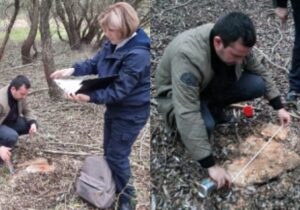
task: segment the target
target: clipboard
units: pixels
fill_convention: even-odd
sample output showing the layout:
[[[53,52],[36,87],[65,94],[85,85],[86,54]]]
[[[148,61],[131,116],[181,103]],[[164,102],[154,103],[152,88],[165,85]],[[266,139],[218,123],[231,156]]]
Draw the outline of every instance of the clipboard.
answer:
[[[82,93],[84,94],[85,93],[94,91],[100,89],[104,89],[110,85],[119,75],[113,75],[111,76],[98,78],[92,79],[83,80],[80,84],[81,84],[81,86],[75,93],[75,94]]]
[[[110,75],[112,76],[97,78],[84,80],[72,79],[57,79],[53,81],[65,92],[69,94],[73,93],[76,94],[80,93],[84,94],[90,92],[100,89],[103,89],[109,86],[119,75]]]

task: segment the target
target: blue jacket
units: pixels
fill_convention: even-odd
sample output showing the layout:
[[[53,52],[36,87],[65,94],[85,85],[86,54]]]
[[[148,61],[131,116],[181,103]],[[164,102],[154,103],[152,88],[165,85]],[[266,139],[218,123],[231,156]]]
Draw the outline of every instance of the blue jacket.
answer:
[[[150,40],[146,33],[142,29],[138,29],[136,35],[123,46],[114,51],[115,46],[109,41],[105,42],[103,47],[93,58],[73,65],[75,70],[73,74],[75,76],[79,76],[92,74],[96,74],[100,77],[104,77],[118,74],[119,76],[114,82],[104,89],[100,89],[96,91],[89,93],[91,99],[90,101],[97,104],[106,104],[107,108],[107,114],[111,117],[135,118],[148,117],[150,110]]]

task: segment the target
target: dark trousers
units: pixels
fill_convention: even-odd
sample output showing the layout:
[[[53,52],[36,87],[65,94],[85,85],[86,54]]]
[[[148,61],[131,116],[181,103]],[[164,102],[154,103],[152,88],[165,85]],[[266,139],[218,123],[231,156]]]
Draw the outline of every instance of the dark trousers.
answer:
[[[104,154],[106,158],[112,172],[113,177],[116,184],[116,189],[117,193],[120,193],[119,202],[122,203],[129,202],[130,198],[134,196],[135,192],[131,182],[132,177],[129,158],[131,151],[132,146],[136,139],[140,131],[145,124],[147,119],[139,121],[128,120],[122,119],[111,119],[105,118],[104,131]]]
[[[217,123],[213,116],[212,111],[216,111],[216,110],[221,112],[224,107],[234,103],[250,100],[260,97],[264,95],[266,90],[265,83],[261,77],[257,75],[251,73],[243,72],[239,80],[234,83],[229,87],[225,89],[216,91],[215,92],[219,93],[210,100],[209,98],[205,100],[201,101],[201,113],[207,129],[210,134]]]
[[[15,123],[5,124],[0,125],[0,145],[9,147],[13,147],[17,142],[19,135],[27,134],[30,128],[30,125],[25,118],[21,117],[19,117]]]
[[[299,93],[300,93],[300,1],[298,0],[291,0],[291,4],[293,9],[293,15],[295,27],[295,35],[293,52],[292,59],[292,66],[289,73],[289,76],[290,90],[293,90]]]

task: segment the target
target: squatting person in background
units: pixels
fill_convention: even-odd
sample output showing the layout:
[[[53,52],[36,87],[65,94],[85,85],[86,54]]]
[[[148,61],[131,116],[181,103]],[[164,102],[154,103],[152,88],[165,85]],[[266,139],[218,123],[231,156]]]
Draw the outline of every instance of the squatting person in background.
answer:
[[[10,160],[11,154],[10,150],[17,142],[20,135],[28,134],[33,136],[37,131],[37,122],[32,114],[31,110],[26,100],[28,94],[31,86],[30,82],[26,76],[20,75],[11,80],[10,84],[0,89],[0,157],[0,161],[4,160],[5,161]]]

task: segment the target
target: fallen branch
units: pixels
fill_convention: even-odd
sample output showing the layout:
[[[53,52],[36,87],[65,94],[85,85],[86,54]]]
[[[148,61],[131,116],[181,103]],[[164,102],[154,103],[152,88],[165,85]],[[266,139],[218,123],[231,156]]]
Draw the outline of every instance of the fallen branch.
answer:
[[[146,127],[144,129],[143,134],[140,141],[140,145],[139,156],[140,161],[142,158],[142,151],[143,151],[142,149],[144,141],[148,133],[149,134],[150,134],[149,127],[149,121],[146,125]]]
[[[58,142],[47,142],[47,144],[55,144],[66,145],[77,146],[90,148],[101,147],[101,145],[85,145],[76,143],[72,143]]]
[[[67,209],[66,206],[67,201],[67,197],[70,193],[72,189],[74,183],[75,183],[79,169],[76,165],[76,173],[75,171],[74,176],[72,180],[69,185],[68,189],[64,195],[65,207],[65,209]]]
[[[29,93],[28,96],[41,92],[49,90],[48,88],[41,88],[43,89],[36,90]]]
[[[55,154],[70,155],[83,156],[94,155],[90,153],[78,152],[73,152],[61,151],[45,150],[41,150],[42,152]],[[98,155],[101,153],[93,153]]]
[[[278,26],[272,26],[270,22],[270,18],[268,18],[267,21],[269,26],[274,28],[278,31],[280,35],[280,39],[275,44],[272,48],[271,52],[273,55],[276,48],[280,43],[283,39],[283,34]]]
[[[185,6],[190,3],[194,1],[195,0],[191,0],[187,1],[187,2],[173,7],[165,9],[166,10],[161,11],[160,16],[162,16],[162,14],[166,12],[167,11],[168,11],[179,8]]]
[[[13,70],[26,67],[33,66],[31,67],[35,66],[39,66],[43,64],[41,63],[31,63],[29,64],[17,66],[11,68],[7,68],[2,71],[10,70]]]
[[[273,55],[276,48],[280,43],[283,39],[283,35],[280,29],[278,28],[276,28],[278,31],[280,35],[280,38],[277,43],[273,46],[272,50],[271,51]]]
[[[290,116],[292,116],[294,118],[300,119],[300,115],[299,117],[296,113],[292,112],[289,112]]]
[[[234,126],[235,130],[234,128],[235,132],[236,138],[239,144],[243,141],[242,140],[239,134],[238,130],[238,126],[236,125]]]
[[[271,61],[271,60],[263,51],[256,47],[253,48],[256,49],[269,63],[278,68],[285,71],[287,73],[289,73],[288,69],[277,64]]]
[[[245,104],[246,105],[237,103],[235,104],[231,104],[230,107],[234,108],[238,108],[242,109],[247,105]],[[258,111],[262,111],[262,109],[253,107],[254,110]]]
[[[62,194],[66,193],[64,192],[66,191],[61,191],[59,192],[51,192],[48,194],[44,195],[44,192],[43,194],[38,196],[38,200],[42,200],[43,199],[48,198]],[[49,192],[48,190],[47,193]]]

